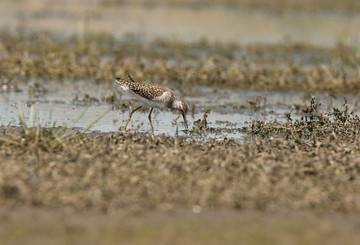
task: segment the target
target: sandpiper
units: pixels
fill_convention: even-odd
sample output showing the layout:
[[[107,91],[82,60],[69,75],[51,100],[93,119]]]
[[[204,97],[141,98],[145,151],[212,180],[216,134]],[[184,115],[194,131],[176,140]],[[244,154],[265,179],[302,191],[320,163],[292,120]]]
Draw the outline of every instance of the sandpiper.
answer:
[[[153,84],[145,84],[137,82],[128,74],[130,81],[117,77],[114,81],[119,84],[123,90],[127,91],[135,97],[142,102],[143,105],[133,109],[124,127],[125,130],[133,115],[135,111],[139,110],[144,105],[151,108],[148,117],[151,126],[152,132],[152,137],[154,137],[154,128],[151,119],[151,115],[154,108],[167,108],[178,111],[182,114],[184,121],[186,129],[188,129],[188,125],[187,123],[186,116],[188,109],[188,104],[184,101],[178,100],[174,92],[170,89],[164,86],[157,85]]]

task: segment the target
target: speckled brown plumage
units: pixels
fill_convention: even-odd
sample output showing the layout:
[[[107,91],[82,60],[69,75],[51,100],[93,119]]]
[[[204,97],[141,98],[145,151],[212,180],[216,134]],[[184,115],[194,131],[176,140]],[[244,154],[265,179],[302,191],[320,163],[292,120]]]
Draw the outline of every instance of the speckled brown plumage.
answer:
[[[166,92],[170,92],[171,96],[175,96],[172,90],[163,86],[159,85],[149,84],[145,84],[139,83],[134,80],[128,75],[130,80],[130,81],[120,78],[116,78],[117,83],[126,87],[134,93],[144,98],[149,100],[153,100],[153,99],[161,96]]]
[[[151,126],[153,135],[154,129],[151,120],[151,113],[155,107],[160,108],[167,108],[178,111],[182,114],[186,128],[188,128],[186,117],[187,112],[189,107],[185,101],[181,101],[177,99],[173,91],[166,87],[160,85],[150,84],[143,84],[137,82],[128,75],[130,81],[120,78],[116,78],[115,82],[119,84],[123,90],[127,91],[139,100],[145,105],[151,108],[149,115],[149,119]],[[129,122],[134,112],[141,108],[141,106],[132,111],[124,127],[125,129]]]

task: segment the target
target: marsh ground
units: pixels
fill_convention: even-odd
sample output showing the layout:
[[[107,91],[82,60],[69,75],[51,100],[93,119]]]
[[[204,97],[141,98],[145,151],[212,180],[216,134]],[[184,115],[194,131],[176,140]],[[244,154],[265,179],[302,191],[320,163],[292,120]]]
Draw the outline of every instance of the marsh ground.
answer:
[[[1,1],[0,66],[0,238],[4,244],[185,244],[358,244],[360,240],[360,177],[359,62],[357,1],[267,1],[265,6],[253,1],[227,1],[220,6],[212,1],[138,1],[93,1],[85,6],[81,0],[61,3],[34,1]],[[151,140],[145,110],[136,114],[128,133],[119,129],[137,102],[116,88],[112,81],[115,76],[125,76],[127,72],[140,81],[156,82],[173,88],[177,94],[190,102],[190,130],[186,132],[175,114],[158,110],[154,115],[156,141]],[[103,114],[88,132],[82,131]],[[190,25],[177,20],[193,20]],[[266,20],[267,28],[258,28]],[[168,22],[160,21],[172,15]],[[203,23],[204,16],[212,16]]]

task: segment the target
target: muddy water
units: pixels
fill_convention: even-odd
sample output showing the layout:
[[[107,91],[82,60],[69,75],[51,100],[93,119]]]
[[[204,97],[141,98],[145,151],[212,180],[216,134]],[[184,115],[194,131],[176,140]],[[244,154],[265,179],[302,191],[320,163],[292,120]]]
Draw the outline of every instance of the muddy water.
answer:
[[[360,15],[337,12],[301,12],[287,11],[279,13],[261,10],[234,9],[217,7],[211,7],[200,9],[161,7],[150,8],[139,6],[104,7],[93,1],[66,1],[57,3],[43,0],[0,1],[0,28],[24,27],[30,30],[46,30],[61,35],[77,34],[81,35],[85,32],[107,32],[119,37],[131,33],[146,39],[161,38],[174,38],[186,41],[195,41],[203,38],[224,42],[249,43],[277,43],[287,37],[297,42],[305,42],[318,45],[334,45],[340,40],[359,40]],[[18,85],[21,91],[16,92],[5,90],[0,92],[0,125],[19,125],[16,101],[20,100],[26,119],[29,124],[30,105],[35,104],[35,125],[41,112],[44,126],[49,127],[54,123],[59,126],[66,125],[84,128],[105,111],[110,110],[92,129],[104,132],[117,131],[125,122],[131,110],[127,105],[133,108],[139,104],[110,82],[100,85],[90,81],[39,81],[47,91],[33,94],[28,92],[29,88],[35,81]],[[284,113],[288,113],[294,104],[303,104],[308,102],[310,96],[300,93],[285,93],[223,90],[203,87],[193,87],[184,90],[184,97],[195,108],[193,114],[189,116],[190,128],[194,126],[193,122],[203,118],[205,111],[210,111],[207,119],[209,128],[222,128],[221,133],[213,137],[230,137],[241,140],[243,136],[240,129],[247,126],[253,120],[285,120]],[[179,134],[184,134],[183,130],[182,118],[172,112],[155,110],[153,114],[153,120],[156,134],[177,135],[176,124],[179,129]],[[138,128],[141,132],[149,133],[150,126],[147,120],[147,110],[135,113],[132,123],[128,126],[132,131]],[[343,105],[343,96],[336,98],[323,94],[317,96],[323,103],[326,110]],[[114,105],[103,102],[103,98],[109,95],[112,90],[118,99],[115,108],[124,104],[123,109],[113,109]],[[87,103],[82,101],[86,94],[94,98],[84,115],[76,123],[72,123],[87,107]],[[353,109],[357,110],[356,102],[357,98],[353,97]],[[301,60],[307,58],[302,55]]]
[[[81,1],[65,1],[61,4],[44,0],[37,0],[33,1],[1,1],[0,6],[0,28],[22,26],[27,29],[44,30],[65,34],[77,34],[81,35],[85,32],[104,32],[111,33],[118,37],[131,33],[147,39],[160,38],[173,38],[188,41],[194,41],[204,38],[221,42],[250,43],[276,43],[285,39],[319,45],[333,46],[339,41],[345,41],[356,42],[360,37],[358,30],[360,25],[360,15],[342,12],[334,12],[318,11],[314,12],[298,11],[292,11],[276,12],[260,10],[238,8],[210,7],[198,9],[169,7],[158,7],[150,8],[142,6],[129,6],[107,7],[97,4],[97,1],[90,1],[85,4]]]
[[[10,90],[3,90],[0,94],[0,125],[20,126],[16,101],[20,101],[27,125],[31,125],[30,110],[32,103],[35,109],[33,125],[38,125],[40,113],[42,116],[42,125],[46,127],[67,125],[70,127],[85,128],[106,110],[110,111],[90,129],[101,132],[113,132],[118,131],[120,126],[124,125],[132,108],[137,107],[139,103],[115,84],[109,83],[97,84],[89,80],[42,81],[41,89],[37,89],[34,94],[29,88],[34,88],[34,80],[18,85],[18,92]],[[302,105],[308,102],[309,95],[301,93],[260,92],[250,91],[240,91],[225,89],[218,89],[202,87],[185,88],[183,98],[188,101],[194,113],[188,113],[189,128],[197,127],[196,121],[203,118],[204,112],[208,113],[207,121],[210,128],[217,129],[217,133],[211,133],[205,137],[224,138],[233,138],[237,140],[244,140],[243,127],[248,127],[252,120],[261,120],[270,121],[275,119],[279,121],[286,121],[284,114],[290,111],[293,105]],[[153,114],[153,121],[155,129],[155,134],[163,134],[172,136],[179,135],[185,135],[182,119],[179,115],[170,111],[156,109]],[[150,134],[150,126],[147,118],[148,110],[135,112],[132,122],[128,125],[128,130],[138,130],[146,134]],[[324,110],[329,110],[333,107],[340,107],[343,103],[343,97],[335,98],[323,94],[316,97],[322,102]],[[110,95],[112,92],[118,100],[113,104],[105,103],[104,98]],[[348,96],[351,102],[351,109],[357,111],[356,98]],[[86,110],[85,114],[77,121],[75,120]],[[87,94],[91,100],[84,101]],[[294,110],[293,118],[298,116]],[[180,95],[179,90],[175,92]]]

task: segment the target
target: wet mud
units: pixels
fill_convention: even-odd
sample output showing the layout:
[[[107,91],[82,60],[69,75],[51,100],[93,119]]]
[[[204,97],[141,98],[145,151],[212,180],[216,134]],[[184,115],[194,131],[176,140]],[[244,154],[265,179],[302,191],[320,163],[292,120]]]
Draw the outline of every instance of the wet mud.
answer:
[[[161,34],[167,28],[165,24],[156,37],[139,35],[139,30],[145,32],[151,24],[138,27],[134,24],[132,34],[124,30],[116,31],[112,25],[105,25],[111,16],[111,9],[142,15],[144,10],[152,12],[154,21],[170,8],[184,18],[184,11],[191,16],[202,11],[219,11],[219,17],[228,12],[228,4],[258,8],[248,1],[228,1],[218,10],[200,6],[195,10],[190,7],[198,1],[187,1],[183,8],[176,7],[177,2],[162,1],[158,7],[151,1],[119,2],[106,0],[93,2],[82,11],[77,1],[71,10],[65,5],[44,6],[42,1],[36,1],[25,14],[26,0],[20,8],[7,1],[0,3],[20,15],[14,19],[14,14],[1,15],[0,20],[15,20],[16,27],[0,28],[0,237],[9,243],[20,244],[26,239],[37,244],[44,244],[52,233],[62,244],[67,242],[112,244],[120,242],[154,244],[158,241],[193,244],[218,244],[220,240],[236,245],[241,238],[251,244],[277,243],[282,244],[357,244],[360,207],[360,161],[359,52],[357,44],[345,35],[335,39],[336,26],[325,35],[305,43],[300,39],[278,39],[278,35],[258,44],[249,36],[238,42],[226,34],[222,40],[173,38]],[[147,119],[148,109],[136,111],[127,131],[122,129],[131,111],[140,104],[112,82],[116,76],[125,77],[128,72],[138,81],[155,83],[169,87],[190,104],[188,118],[190,130],[185,130],[181,116],[169,111],[156,109],[153,114],[156,139],[150,137],[150,126]],[[335,2],[327,1],[328,11],[337,11],[338,15],[331,17],[325,12],[315,16],[344,25],[348,21],[356,25],[357,17],[347,11],[350,5],[355,9],[357,5],[352,1]],[[323,7],[324,1],[317,1],[314,5],[282,0],[283,10],[301,8],[305,16]],[[273,12],[250,12],[271,20],[282,17],[277,11],[280,6],[277,1],[267,1]],[[290,11],[283,14],[284,19],[300,16]],[[104,25],[103,32],[95,31],[97,25]],[[322,41],[331,35],[329,43]],[[93,4],[99,8],[92,13]],[[183,29],[185,37],[189,30]],[[350,23],[348,29],[355,30]]]
[[[4,66],[1,81],[1,119],[2,123],[1,156],[4,160],[1,181],[1,203],[5,206],[71,207],[76,210],[93,209],[105,212],[118,209],[176,208],[197,205],[208,208],[229,208],[259,210],[288,209],[323,210],[347,213],[359,213],[358,172],[358,98],[357,94],[321,93],[315,99],[309,89],[297,80],[297,87],[287,83],[263,85],[261,78],[271,79],[271,69],[282,69],[282,65],[265,68],[267,76],[255,75],[256,86],[262,87],[264,91],[255,91],[251,85],[244,91],[242,85],[226,84],[228,78],[207,77],[224,75],[219,68],[233,59],[209,55],[209,61],[196,69],[203,70],[205,85],[201,81],[194,83],[193,77],[179,68],[173,69],[162,62],[148,63],[125,56],[114,57],[113,67],[105,65],[108,60],[97,62],[101,56],[109,52],[108,48],[92,50],[90,46],[84,49],[72,45],[71,39],[59,42],[46,34],[17,36],[6,32],[1,36],[6,46],[1,61]],[[131,110],[139,103],[118,89],[109,74],[121,74],[127,70],[132,71],[138,80],[151,81],[154,76],[160,78],[159,83],[172,88],[191,105],[190,116],[190,129],[186,132],[176,114],[158,110],[154,115],[156,140],[150,140],[146,109],[135,114],[130,130],[125,132],[121,129]],[[332,81],[346,91],[358,86],[351,82],[353,65],[349,64],[341,68],[346,75],[340,83],[324,65],[316,68],[320,73],[309,68],[308,72],[318,78],[318,82],[307,83],[320,91],[322,87],[331,88]],[[263,48],[247,47],[258,61],[268,63],[266,53],[276,50],[284,53],[278,60],[284,64],[293,59],[293,54],[309,47],[287,46]],[[327,63],[344,56],[343,46],[332,49],[317,49]],[[157,40],[153,45],[168,46],[185,51],[201,44],[175,44]],[[164,60],[170,53],[149,52],[144,49],[140,56]],[[233,52],[238,46],[225,46],[221,44],[215,47],[219,53]],[[191,55],[184,52],[179,60],[190,60]],[[295,68],[290,71],[290,76],[297,76],[300,72]],[[281,89],[292,88],[287,93],[276,91],[279,85]],[[251,64],[243,73],[251,77]],[[77,79],[91,73],[93,78]],[[309,62],[316,59],[311,51]],[[282,76],[276,76],[273,81],[281,81]],[[202,46],[214,52],[205,42]],[[184,76],[178,76],[178,72],[184,72]],[[98,64],[106,69],[97,69]],[[195,72],[200,78],[202,72]],[[30,40],[34,45],[26,45]],[[333,198],[341,194],[341,198]],[[70,42],[66,47],[64,42]]]
[[[359,173],[360,169],[359,154],[359,117],[350,112],[346,100],[343,108],[333,110],[329,112],[319,112],[319,103],[312,97],[306,108],[302,110],[303,116],[295,121],[289,113],[287,122],[281,123],[276,120],[272,122],[255,121],[244,130],[253,139],[245,143],[231,139],[198,141],[195,136],[212,130],[203,122],[186,136],[175,137],[160,135],[153,141],[151,137],[139,132],[113,133],[92,133],[88,135],[77,132],[65,134],[57,129],[25,128],[21,129],[9,127],[2,132],[0,155],[3,160],[1,167],[1,205],[11,207],[22,206],[49,207],[53,208],[68,207],[78,210],[93,209],[105,212],[120,209],[124,210],[162,208],[174,209],[179,207],[199,205],[200,207],[212,209],[221,207],[250,210],[279,210],[284,209],[326,211],[346,213],[356,213],[360,212]]]

